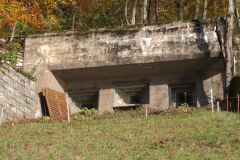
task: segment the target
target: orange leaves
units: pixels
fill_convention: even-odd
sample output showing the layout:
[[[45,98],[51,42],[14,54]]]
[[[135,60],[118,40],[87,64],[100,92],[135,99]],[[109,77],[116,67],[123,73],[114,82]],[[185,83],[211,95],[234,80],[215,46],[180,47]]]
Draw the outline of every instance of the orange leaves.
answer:
[[[63,0],[59,3],[63,4],[67,7],[76,7],[82,10],[87,10],[91,9],[93,4],[94,0]]]
[[[76,2],[74,1],[73,0],[72,5],[76,5]]]
[[[54,10],[57,9],[56,5],[53,0],[21,0],[17,1],[13,0],[0,0],[0,13],[1,11],[0,18],[0,29],[2,25],[7,25],[8,27],[12,27],[16,21],[19,21],[30,26],[32,26],[38,28],[38,29],[43,31],[45,28],[46,22],[43,16],[47,14],[51,15],[51,18],[54,19],[54,23],[57,23],[57,19],[52,17],[52,11],[50,10]]]

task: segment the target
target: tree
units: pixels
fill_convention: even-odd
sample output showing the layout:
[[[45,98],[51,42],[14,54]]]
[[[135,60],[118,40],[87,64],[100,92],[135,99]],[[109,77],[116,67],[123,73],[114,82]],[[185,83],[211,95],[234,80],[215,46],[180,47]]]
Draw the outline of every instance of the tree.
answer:
[[[233,32],[234,24],[233,26],[234,18],[234,0],[228,0],[228,7],[226,23],[225,38],[224,46],[225,50],[225,57],[226,81],[226,93],[229,93],[230,91],[230,84],[232,77],[231,66],[232,68],[231,60],[232,56],[231,55],[232,44]]]
[[[26,1],[20,0],[0,0],[1,15],[0,16],[1,24],[0,28],[3,28],[3,32],[5,32],[6,28],[12,28],[11,39],[10,37],[10,42],[12,41],[15,33],[15,29],[18,23],[22,23],[32,27],[34,27],[40,31],[44,31],[46,27],[47,21],[56,21],[55,17],[51,14],[51,9],[56,9],[55,4],[54,6],[53,0],[43,0],[45,1],[39,0],[30,0]],[[44,19],[44,15],[50,15],[49,17],[45,18]],[[5,33],[2,34],[5,35]]]
[[[182,1],[184,0],[180,0],[180,2],[177,1],[179,0],[174,0],[175,3],[179,10],[178,13],[179,21],[183,22],[181,21],[183,21],[183,17],[184,7],[187,6],[187,5],[189,1],[189,0],[185,3],[185,6]]]
[[[196,5],[195,9],[194,18],[193,17],[194,20],[198,19],[199,10],[200,4],[200,0],[196,0]]]
[[[143,23],[146,24],[147,22],[147,0],[144,0],[143,3]]]
[[[207,0],[204,0],[204,6],[203,15],[203,19],[206,19],[207,11],[207,2],[208,4]]]
[[[75,24],[76,16],[79,12],[83,12],[81,13],[84,14],[87,12],[92,8],[93,0],[66,0],[59,2],[59,7],[62,8],[67,16],[71,17],[72,21],[71,19],[71,29],[74,30],[75,28]]]
[[[125,18],[127,25],[129,25],[128,18],[127,14],[128,16],[128,1],[130,0],[126,0],[125,5]]]
[[[151,4],[152,0],[149,0],[148,8],[147,13],[148,23],[151,24],[151,17],[150,19],[151,15]]]
[[[157,23],[159,23],[159,19],[158,6],[158,0],[155,0],[155,18]]]
[[[136,10],[137,4],[137,0],[134,0],[134,2],[132,14],[132,19],[131,24],[134,25],[135,24]]]
[[[240,19],[238,9],[239,0],[235,0],[235,4],[234,2],[235,8],[235,15],[237,20],[238,32],[238,37],[240,40]]]

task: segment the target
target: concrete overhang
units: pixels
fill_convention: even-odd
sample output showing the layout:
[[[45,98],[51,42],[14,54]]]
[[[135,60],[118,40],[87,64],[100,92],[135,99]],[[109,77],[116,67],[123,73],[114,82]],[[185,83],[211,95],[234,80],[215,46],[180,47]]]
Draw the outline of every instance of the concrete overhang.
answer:
[[[134,67],[129,67],[132,65],[142,64],[143,66],[148,63],[156,63],[161,62],[165,67],[165,62],[171,64],[185,63],[184,61],[200,62],[195,59],[205,59],[219,57],[221,56],[221,50],[216,32],[216,26],[214,21],[199,22],[192,22],[174,23],[159,25],[136,27],[127,28],[107,29],[93,30],[86,32],[74,32],[48,33],[41,35],[27,37],[25,43],[24,68],[27,70],[42,60],[40,65],[46,67],[60,75],[57,70],[74,69],[84,71],[78,72],[83,74],[85,69],[103,71],[99,69],[110,66],[114,69],[120,70],[119,67],[125,65],[126,69],[134,70]]]
[[[164,74],[181,73],[197,72],[209,70],[224,70],[224,65],[223,58],[219,57],[214,58],[210,58],[189,60],[169,61],[165,62],[145,63],[138,64],[120,65],[100,67],[84,68],[61,70],[52,70],[52,73],[56,75],[66,82],[82,81],[87,80],[107,79],[122,78],[133,77],[144,76]]]

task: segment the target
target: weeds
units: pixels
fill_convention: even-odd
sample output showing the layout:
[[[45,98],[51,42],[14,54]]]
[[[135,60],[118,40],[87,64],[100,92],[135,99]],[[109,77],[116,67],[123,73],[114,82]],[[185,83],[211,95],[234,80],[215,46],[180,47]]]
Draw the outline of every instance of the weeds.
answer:
[[[0,54],[0,60],[4,60],[5,63],[8,63],[9,62],[11,66],[14,66],[17,61],[17,51],[20,46],[20,44],[16,43],[14,43],[13,46],[11,46],[9,51],[4,53],[5,54]]]
[[[34,75],[37,69],[37,68],[41,61],[40,61],[35,65],[31,71],[31,72],[26,71],[21,67],[19,68],[15,66],[16,63],[18,58],[17,53],[18,49],[20,46],[21,45],[17,43],[13,43],[13,46],[11,46],[9,51],[4,53],[5,54],[0,54],[0,60],[4,60],[5,63],[8,64],[14,69],[26,77],[34,81],[38,80],[37,79],[36,75]],[[5,76],[7,74],[4,71],[0,70]]]
[[[23,75],[30,79],[34,81],[38,80],[37,79],[36,75],[34,75],[37,69],[37,68],[41,61],[39,61],[33,68],[31,71],[32,72],[25,71],[21,66],[20,68],[14,67],[13,68]]]

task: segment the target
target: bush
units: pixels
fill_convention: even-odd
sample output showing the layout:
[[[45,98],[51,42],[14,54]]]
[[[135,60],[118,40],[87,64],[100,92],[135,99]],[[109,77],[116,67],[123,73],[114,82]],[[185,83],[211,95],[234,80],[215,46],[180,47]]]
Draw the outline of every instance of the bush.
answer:
[[[81,110],[81,112],[80,113],[87,116],[91,116],[99,114],[98,110],[94,109],[95,108],[89,109],[85,107]]]

